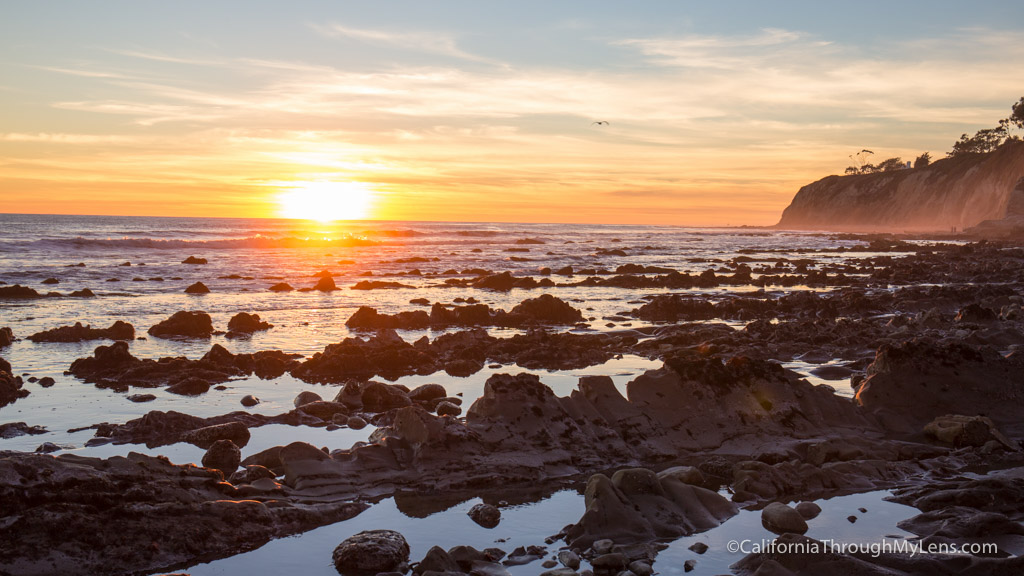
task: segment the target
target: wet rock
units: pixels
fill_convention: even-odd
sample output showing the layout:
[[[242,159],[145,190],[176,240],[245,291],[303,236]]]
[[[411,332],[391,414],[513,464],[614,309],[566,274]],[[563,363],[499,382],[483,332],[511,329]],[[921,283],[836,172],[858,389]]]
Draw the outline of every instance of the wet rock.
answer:
[[[271,540],[351,518],[367,507],[363,504],[337,502],[297,505],[286,497],[274,494],[275,505],[268,506],[253,496],[238,500],[235,488],[220,481],[220,472],[192,466],[176,466],[164,458],[134,453],[102,459],[69,454],[56,455],[7,453],[0,455],[0,501],[4,501],[4,513],[19,520],[0,524],[0,566],[17,566],[17,574],[47,574],[57,572],[70,576],[104,574],[157,573],[168,566],[189,564],[199,557],[222,557],[259,546]]]
[[[698,554],[703,554],[709,549],[708,545],[702,542],[696,542],[687,548]]]
[[[588,482],[585,494],[586,511],[578,523],[569,528],[565,540],[574,548],[586,548],[603,539],[610,539],[620,544],[648,541],[660,538],[674,538],[705,530],[719,525],[738,511],[737,506],[715,492],[683,483],[671,476],[660,478],[652,471],[643,469],[625,469],[617,472],[610,478],[602,474],[593,475]]]
[[[795,506],[795,510],[805,519],[808,520],[815,518],[821,513],[821,508],[814,502],[805,501],[799,503]]]
[[[966,323],[983,323],[996,321],[998,318],[996,312],[989,308],[983,307],[973,303],[959,310],[955,318],[955,322]]]
[[[177,337],[208,338],[213,334],[212,320],[207,313],[200,311],[180,311],[147,330],[150,335],[164,338]]]
[[[155,400],[156,396],[152,394],[135,394],[127,396],[128,400],[135,403],[140,403],[149,402]]]
[[[1007,449],[1014,450],[1019,449],[1016,445],[1000,432],[994,423],[989,418],[982,416],[967,416],[955,414],[951,414],[937,417],[924,427],[924,434],[941,442],[952,444],[957,447],[968,446],[980,447],[991,441],[995,441]]]
[[[629,571],[638,576],[650,576],[654,573],[654,569],[648,562],[641,560],[637,560],[629,563],[627,567]],[[692,570],[692,566],[688,569],[684,566],[684,571],[688,572]],[[693,560],[689,560],[686,562],[694,562]]]
[[[422,574],[426,572],[445,573],[462,573],[459,564],[443,549],[437,546],[433,546],[428,551],[424,558],[412,569],[415,574]]]
[[[201,282],[197,282],[185,288],[185,293],[190,294],[205,294],[210,293],[210,289],[206,285]]]
[[[9,423],[0,424],[0,438],[7,439],[25,435],[36,435],[48,433],[48,430],[42,426],[30,426],[23,422],[11,422]]]
[[[448,401],[443,401],[438,403],[435,412],[440,416],[448,416],[457,417],[462,413],[462,409],[457,405]]]
[[[761,518],[762,524],[765,528],[777,534],[791,533],[802,534],[806,532],[808,528],[803,516],[796,510],[782,503],[776,502],[771,503],[762,510]]]
[[[417,329],[428,327],[430,323],[430,316],[424,311],[401,312],[393,316],[378,314],[374,308],[362,306],[346,321],[346,326],[357,329],[369,329],[376,330],[386,328]]]
[[[409,558],[410,548],[400,533],[390,530],[371,530],[361,532],[341,542],[335,549],[332,556],[334,565],[338,572],[344,575],[355,574],[373,574],[392,571],[404,572],[404,566]]]
[[[42,454],[50,454],[62,450],[62,447],[58,445],[51,442],[44,442],[34,450],[35,453]]]
[[[998,425],[1018,424],[1020,414],[1024,407],[1024,358],[1019,355],[1005,358],[994,349],[967,345],[956,341],[937,343],[923,338],[896,344],[886,344],[879,348],[874,361],[867,369],[868,377],[858,390],[856,398],[860,405],[879,416],[887,427],[894,431],[915,432],[937,417],[949,414],[985,415]]]
[[[346,418],[347,422],[348,409],[343,403],[320,400],[306,403],[298,407],[300,412],[307,414],[328,422],[332,421],[339,415]]]
[[[39,385],[44,388],[48,388],[52,386],[56,383],[54,378],[46,376],[48,377],[43,377],[38,380]]]
[[[225,478],[229,478],[237,469],[241,461],[241,451],[238,446],[228,439],[214,441],[202,458],[202,466],[222,471]]]
[[[238,446],[245,446],[251,437],[247,426],[240,422],[229,422],[222,424],[218,424],[190,430],[180,434],[179,439],[205,449],[209,448],[215,443],[222,440],[227,440]]]
[[[211,383],[199,377],[189,377],[167,386],[166,391],[170,393],[186,396],[197,396],[206,393],[211,388]]]
[[[203,265],[208,264],[208,260],[204,258],[198,258],[194,256],[190,256],[181,262],[184,264]]]
[[[10,364],[5,360],[0,357],[0,407],[5,406],[19,399],[29,395],[29,391],[22,388],[23,382],[21,376],[13,376]]]
[[[260,400],[256,397],[252,395],[247,395],[242,398],[240,402],[243,406],[247,407],[251,407],[255,406],[260,403]]]
[[[354,430],[359,430],[365,427],[367,424],[366,420],[361,417],[357,416],[350,416],[347,420],[346,424],[350,428]]]
[[[500,510],[494,506],[484,503],[480,503],[473,506],[468,513],[469,517],[477,524],[485,528],[494,528],[500,523]]]
[[[370,382],[362,391],[361,398],[363,406],[366,410],[377,412],[384,412],[391,409],[410,405],[411,401],[404,391],[394,386],[378,382]]]
[[[308,404],[314,402],[322,401],[324,399],[318,394],[309,390],[303,391],[298,394],[293,401],[293,405],[297,408],[305,404]]]
[[[33,334],[27,338],[34,342],[77,342],[89,340],[104,339],[130,341],[134,339],[135,335],[134,327],[130,324],[122,321],[116,321],[107,329],[95,329],[88,325],[83,326],[79,321],[73,326],[65,326]]]
[[[321,276],[319,280],[313,288],[314,290],[326,292],[327,291],[332,291],[339,290],[335,283],[333,277],[329,276]]]
[[[624,569],[628,566],[629,560],[625,555],[621,553],[614,552],[597,556],[591,559],[591,565],[596,573],[616,573],[620,570]]]
[[[271,286],[269,288],[270,291],[279,292],[287,292],[295,290],[292,286],[287,283],[281,282],[283,283],[278,283]]]
[[[407,396],[413,401],[419,403],[428,403],[435,400],[447,397],[447,391],[441,384],[429,383],[417,387],[410,391]]]
[[[566,324],[574,324],[583,320],[582,313],[565,302],[549,294],[544,294],[536,298],[525,300],[511,310],[510,315],[514,317],[521,317],[525,319],[523,323]]]
[[[0,298],[9,299],[29,299],[42,298],[43,296],[33,289],[31,288],[15,284],[11,286],[0,286]]]
[[[235,315],[229,320],[228,327],[228,336],[231,337],[232,333],[238,335],[243,334],[247,334],[259,331],[269,330],[273,325],[261,320],[259,314],[250,314],[242,312]]]
[[[557,555],[558,561],[564,566],[572,570],[575,570],[579,568],[581,564],[581,559],[578,554],[570,550],[562,550]]]
[[[57,279],[51,277],[44,280],[41,283],[45,285],[53,285],[58,284],[61,282]]]
[[[13,343],[15,339],[12,329],[8,327],[2,327],[0,330],[0,348],[4,347],[9,346]]]

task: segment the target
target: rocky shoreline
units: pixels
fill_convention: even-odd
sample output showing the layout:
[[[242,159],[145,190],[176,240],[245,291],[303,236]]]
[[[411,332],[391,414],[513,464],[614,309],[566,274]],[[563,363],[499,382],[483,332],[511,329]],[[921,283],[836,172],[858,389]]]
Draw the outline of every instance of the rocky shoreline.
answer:
[[[134,357],[130,324],[98,330],[78,324],[30,336],[35,342],[112,339],[74,362],[67,373],[104,389],[164,388],[179,395],[216,395],[218,385],[253,376],[272,380],[285,374],[323,386],[328,394],[296,398],[294,410],[272,416],[238,411],[207,418],[156,410],[128,422],[96,422],[94,443],[144,444],[151,447],[187,442],[208,450],[203,466],[177,465],[146,454],[105,459],[0,451],[0,574],[150,573],[188,565],[200,558],[225,556],[358,514],[370,501],[411,491],[444,499],[446,494],[486,495],[528,486],[534,489],[581,486],[587,506],[580,517],[547,545],[563,549],[506,551],[433,550],[419,564],[406,557],[387,568],[412,568],[416,572],[500,574],[503,566],[543,560],[551,574],[643,573],[654,565],[662,542],[727,523],[739,508],[758,509],[772,503],[893,488],[895,499],[921,510],[905,526],[925,542],[963,543],[979,537],[1016,551],[1024,538],[1024,250],[1011,244],[888,244],[912,252],[896,257],[881,252],[808,268],[807,263],[781,261],[767,250],[717,263],[716,271],[692,276],[663,270],[625,269],[573,285],[656,289],[795,283],[834,288],[781,294],[766,291],[721,294],[646,293],[613,321],[615,330],[596,332],[577,325],[595,319],[569,301],[546,295],[525,299],[507,312],[478,303],[388,314],[361,307],[348,321],[351,328],[364,331],[307,358],[273,350],[235,355],[218,344],[196,361],[185,357],[151,359]],[[1014,573],[1021,571],[1019,556],[1007,551],[990,557],[751,554],[733,566],[736,574],[817,574],[836,570],[868,574]],[[452,376],[467,376],[495,363],[534,370],[564,370],[601,364],[624,353],[662,362],[663,367],[635,376],[622,394],[608,376],[584,376],[569,396],[557,396],[540,375],[498,372],[488,378],[481,396],[465,406],[441,386],[411,389],[388,381],[443,371]],[[292,441],[234,462],[251,429],[266,425],[375,429],[368,442],[330,450]],[[161,338],[207,338],[215,332],[209,314],[182,310],[148,333]],[[0,405],[15,404],[28,394],[14,368],[0,360]],[[853,399],[838,394],[784,367],[794,361],[817,366],[831,381],[848,383]],[[258,318],[240,315],[229,329],[237,334],[270,328]],[[408,343],[397,331],[429,327],[448,331]],[[485,285],[465,288],[504,290],[524,279],[501,276]],[[393,535],[383,535],[379,547],[403,554]],[[800,543],[798,527],[782,529],[780,539]],[[521,331],[495,337],[485,327],[513,327]],[[335,564],[347,571],[346,554],[336,553]]]

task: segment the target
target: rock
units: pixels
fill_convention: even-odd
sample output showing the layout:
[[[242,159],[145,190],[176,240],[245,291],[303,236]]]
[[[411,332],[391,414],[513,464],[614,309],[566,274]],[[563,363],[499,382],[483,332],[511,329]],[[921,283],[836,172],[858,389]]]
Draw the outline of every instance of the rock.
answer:
[[[619,570],[626,568],[629,561],[627,557],[621,553],[607,553],[595,557],[591,561],[591,565],[596,572],[610,572],[614,573]]]
[[[212,468],[221,471],[225,478],[229,478],[237,469],[241,461],[241,450],[230,439],[222,439],[214,442],[207,451],[202,458],[202,465],[207,468]]]
[[[164,338],[177,337],[208,338],[213,334],[212,318],[206,313],[201,311],[179,311],[167,319],[150,328],[147,332],[151,335]]]
[[[16,284],[12,286],[0,286],[0,298],[7,299],[29,299],[42,298],[43,296],[33,289]]]
[[[343,403],[330,401],[321,401],[323,400],[305,403],[298,407],[300,412],[313,416],[325,421],[330,422],[334,420],[336,416],[340,416],[345,417],[347,422],[348,409]]]
[[[39,385],[44,388],[48,388],[52,386],[56,383],[54,378],[50,377],[43,377],[38,380]]]
[[[996,312],[989,308],[983,307],[977,304],[972,303],[958,311],[954,321],[960,323],[982,323],[993,322],[998,319]]]
[[[72,326],[65,326],[33,334],[27,338],[34,342],[77,342],[89,340],[104,339],[131,341],[135,336],[135,330],[131,324],[121,321],[116,321],[107,329],[93,329],[89,325],[84,326],[79,322]]]
[[[967,416],[956,414],[951,414],[937,417],[924,427],[924,434],[929,437],[958,447],[969,446],[980,447],[991,441],[996,441],[1006,448],[1012,450],[1019,449],[1016,445],[1000,432],[992,420],[984,416]]]
[[[333,563],[338,572],[343,575],[356,574],[373,574],[392,571],[404,572],[404,566],[408,560],[410,551],[409,546],[400,533],[390,530],[372,530],[361,532],[341,542],[333,551]]]
[[[13,343],[15,339],[12,329],[8,327],[2,327],[0,330],[0,348],[4,347],[9,346]]]
[[[198,377],[189,377],[167,387],[166,391],[170,393],[187,396],[197,396],[206,393],[211,388],[211,383]]]
[[[216,442],[220,440],[230,440],[237,446],[245,446],[251,437],[247,426],[240,422],[229,422],[195,429],[181,434],[180,440],[197,446],[201,448],[208,449]]]
[[[251,407],[255,406],[260,403],[260,400],[256,397],[252,395],[247,395],[242,398],[240,402],[243,406],[247,407]]]
[[[696,542],[687,548],[698,554],[703,554],[709,549],[708,545],[703,542]]]
[[[41,283],[45,285],[51,285],[58,284],[61,282],[57,279],[51,277],[44,280]]]
[[[339,289],[331,276],[321,276],[319,280],[313,289],[319,291],[334,291]]]
[[[198,258],[194,256],[190,256],[181,262],[184,264],[203,265],[208,264],[208,260],[204,258]]]
[[[185,288],[185,293],[190,294],[205,294],[210,292],[209,288],[201,282],[197,282]]]
[[[378,382],[370,382],[362,391],[361,398],[363,406],[366,410],[374,412],[384,412],[391,409],[410,405],[411,401],[404,391],[394,386]]]
[[[458,405],[448,401],[443,401],[438,403],[435,412],[440,416],[448,416],[457,417],[461,414],[462,410]]]
[[[500,510],[494,506],[484,503],[478,503],[471,508],[468,512],[469,517],[476,523],[481,526],[488,529],[496,527],[500,521]]]
[[[651,576],[654,572],[653,568],[648,562],[641,560],[637,560],[629,563],[627,567],[629,571],[638,576]],[[692,559],[686,562],[693,562]],[[688,572],[691,570],[684,570]]]
[[[128,400],[135,403],[140,403],[149,402],[155,400],[156,396],[152,394],[136,394],[127,396]]]
[[[578,554],[570,550],[561,550],[557,555],[558,560],[563,565],[571,570],[575,570],[579,568],[581,564],[581,559]]]
[[[447,397],[447,392],[442,385],[433,383],[428,383],[411,390],[408,394],[409,399],[415,402],[429,402],[436,399]]]
[[[297,408],[309,403],[322,401],[323,399],[320,395],[314,392],[306,390],[299,393],[293,401],[293,405]]]
[[[619,469],[611,479],[601,473],[590,477],[585,493],[586,511],[578,523],[567,528],[565,540],[571,547],[583,549],[591,546],[598,553],[598,542],[607,538],[623,545],[663,538],[674,538],[709,529],[720,524],[738,511],[737,506],[715,492],[681,482],[670,475],[660,478],[649,469]]]
[[[34,450],[35,453],[44,454],[48,454],[62,450],[62,447],[55,444],[51,442],[44,442]]]
[[[25,435],[36,435],[49,433],[47,429],[41,426],[30,426],[23,422],[10,422],[8,423],[0,424],[0,438],[7,439]]]
[[[795,509],[804,519],[809,520],[817,517],[821,512],[820,506],[813,502],[805,501],[798,503],[795,507]]]
[[[777,534],[791,533],[802,534],[806,532],[808,528],[803,516],[796,510],[784,504],[777,502],[773,502],[764,508],[761,515],[762,525],[767,529]]]
[[[525,318],[527,322],[550,324],[573,324],[583,321],[582,313],[560,299],[549,294],[544,294],[536,298],[524,300],[510,311],[511,316]]]
[[[232,317],[228,324],[228,329],[229,333],[247,334],[252,332],[268,330],[274,326],[272,324],[262,321],[258,314],[251,314],[240,312]]]
[[[684,573],[688,573],[694,570],[696,566],[696,560],[692,559],[689,559],[684,562]]]
[[[10,364],[6,362],[3,358],[0,358],[0,407],[5,406],[19,399],[29,395],[29,391],[22,388],[23,384],[22,378],[12,374]]]
[[[350,428],[354,430],[359,430],[365,427],[368,423],[362,417],[356,416],[350,416],[347,420],[346,424]]]
[[[659,479],[665,479],[670,478],[686,484],[697,486],[702,486],[706,482],[703,473],[697,468],[690,466],[677,466],[665,469],[657,474]]]
[[[281,282],[283,283],[278,283],[271,286],[269,288],[270,291],[279,292],[284,292],[293,291],[294,289],[290,284]]]
[[[428,551],[424,558],[412,569],[415,574],[423,574],[424,572],[447,573],[462,573],[459,564],[443,549],[437,546],[433,546]]]

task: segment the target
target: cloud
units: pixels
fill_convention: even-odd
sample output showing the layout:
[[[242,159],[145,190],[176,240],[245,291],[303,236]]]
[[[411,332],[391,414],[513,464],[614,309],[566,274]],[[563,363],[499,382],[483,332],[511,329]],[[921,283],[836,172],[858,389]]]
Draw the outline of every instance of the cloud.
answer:
[[[487,63],[497,63],[492,60],[466,52],[458,47],[454,38],[449,35],[438,32],[395,32],[347,27],[340,24],[330,24],[328,25],[313,25],[313,29],[327,36],[349,38],[377,44],[389,45],[403,49],[440,55],[471,61]]]
[[[66,144],[86,144],[90,145],[101,144],[128,144],[138,141],[134,137],[119,135],[102,135],[55,133],[0,133],[0,141],[13,142]]]

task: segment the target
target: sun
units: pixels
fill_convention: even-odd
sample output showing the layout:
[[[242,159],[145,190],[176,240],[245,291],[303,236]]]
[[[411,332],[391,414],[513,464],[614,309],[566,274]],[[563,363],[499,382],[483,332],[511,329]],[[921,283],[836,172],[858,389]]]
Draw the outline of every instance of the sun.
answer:
[[[338,220],[357,220],[364,219],[368,216],[373,193],[364,183],[351,181],[339,182],[329,181],[291,182],[290,189],[281,193],[277,199],[281,207],[280,214],[285,218],[313,220],[323,222]]]

